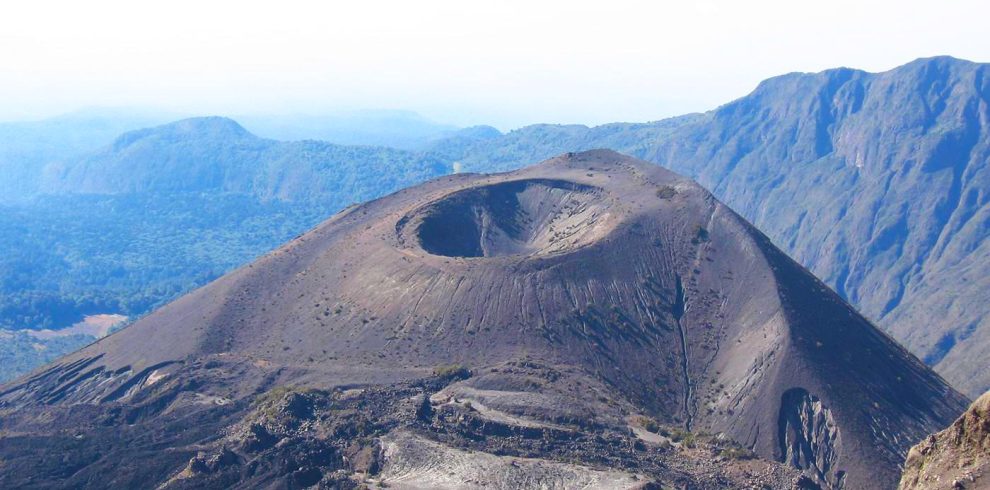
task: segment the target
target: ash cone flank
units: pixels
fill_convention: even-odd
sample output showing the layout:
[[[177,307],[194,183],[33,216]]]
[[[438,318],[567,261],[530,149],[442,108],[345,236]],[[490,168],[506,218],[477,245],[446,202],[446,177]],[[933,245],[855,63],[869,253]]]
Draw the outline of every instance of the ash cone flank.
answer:
[[[513,446],[479,446],[443,431],[442,410],[469,410],[472,417],[529,430],[576,430],[581,434],[628,434],[630,421],[644,417],[662,425],[719,435],[834,488],[894,487],[907,447],[961,413],[966,400],[698,185],[661,168],[604,149],[561,156],[516,172],[492,175],[457,174],[351,208],[276,251],[163,308],[121,332],[0,389],[0,407],[14,418],[7,424],[29,432],[35,426],[28,407],[41,407],[48,418],[67,421],[84,406],[99,413],[124,408],[137,430],[161,431],[162,420],[192,410],[220,425],[239,421],[256,395],[277,386],[302,386],[330,390],[366,386],[417,386],[440,365],[467,365],[475,375],[430,394],[438,410],[413,409],[434,439],[455,448],[521,451]],[[547,446],[540,456],[643,471],[662,482],[671,474],[611,449],[573,455]],[[0,458],[31,452],[8,443]],[[259,459],[246,449],[223,461]],[[163,475],[180,472],[166,461],[158,461]],[[108,471],[95,462],[82,471]],[[395,411],[382,420],[406,420]],[[219,409],[201,400],[223,400]]]

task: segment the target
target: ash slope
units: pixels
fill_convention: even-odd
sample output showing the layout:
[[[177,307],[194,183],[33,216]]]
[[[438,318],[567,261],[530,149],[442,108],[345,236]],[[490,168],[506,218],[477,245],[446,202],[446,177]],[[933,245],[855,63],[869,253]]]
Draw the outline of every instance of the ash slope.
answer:
[[[467,400],[492,423],[571,425],[585,431],[628,431],[628,421],[642,415],[694,431],[723,434],[762,455],[797,467],[827,486],[853,488],[894,487],[908,446],[948,423],[966,407],[964,398],[698,185],[661,168],[605,150],[565,155],[510,174],[449,176],[347,210],[284,247],[176,301],[126,329],[0,390],[7,435],[3,451],[9,483],[19,477],[18,458],[69,436],[58,428],[83,419],[122,429],[135,444],[157,434],[159,451],[145,454],[144,466],[163,478],[179,475],[183,455],[223,443],[211,430],[242,421],[257,394],[284,384],[331,390],[362,386],[401,386],[429,376],[434,366],[458,362],[485,374],[442,388],[452,402]],[[101,472],[119,475],[125,470],[103,450],[103,458],[81,462],[69,478],[99,480]],[[61,442],[82,452],[106,430],[94,426],[92,435]],[[216,461],[245,459],[220,452]],[[603,465],[599,452],[583,460]],[[513,451],[514,442],[497,450]]]

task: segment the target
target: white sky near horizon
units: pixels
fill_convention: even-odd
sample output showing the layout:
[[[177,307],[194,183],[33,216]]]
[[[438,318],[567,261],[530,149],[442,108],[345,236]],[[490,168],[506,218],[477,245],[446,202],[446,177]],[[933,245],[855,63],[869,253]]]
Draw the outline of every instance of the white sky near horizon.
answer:
[[[315,2],[293,1],[55,1],[6,2],[0,9],[0,120],[43,117],[87,107],[128,107],[194,114],[285,114],[367,109],[413,109],[431,119],[461,125],[488,123],[506,129],[537,122],[597,124],[614,121],[645,121],[712,108],[748,93],[762,79],[792,71],[818,71],[840,65],[880,72],[920,57],[946,54],[975,61],[990,61],[990,37],[985,34],[990,5],[986,0],[900,1],[835,0],[827,2],[761,0],[676,2],[624,0],[596,1],[389,1]]]

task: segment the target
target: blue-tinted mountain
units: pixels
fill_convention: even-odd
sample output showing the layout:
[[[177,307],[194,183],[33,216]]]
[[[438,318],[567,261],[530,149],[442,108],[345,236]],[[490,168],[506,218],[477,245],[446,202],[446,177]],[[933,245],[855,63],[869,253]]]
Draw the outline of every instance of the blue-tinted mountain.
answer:
[[[990,287],[990,66],[945,57],[920,60],[888,72],[875,74],[849,69],[832,70],[817,74],[793,74],[765,81],[750,95],[707,114],[705,120],[680,130],[648,152],[647,158],[693,176],[771,236],[780,245],[963,390],[975,397],[990,387],[987,353],[990,349],[990,306],[985,299]]]
[[[615,123],[598,126],[541,124],[529,126],[502,134],[493,128],[485,127],[468,128],[432,144],[427,150],[448,160],[460,162],[462,171],[490,172],[510,170],[569,151],[580,151],[598,148],[610,148],[631,155],[645,154],[659,141],[667,139],[673,131],[702,118],[701,114],[691,114],[649,123]]]
[[[379,195],[383,192],[449,172],[449,165],[438,159],[390,148],[342,146],[318,141],[283,142],[256,137],[231,119],[216,117],[188,119],[158,127],[125,133],[105,148],[81,159],[48,166],[42,181],[42,191],[51,194],[87,194],[110,195],[190,192],[249,195],[260,200],[303,201],[307,200],[334,201],[344,205]]]
[[[532,126],[467,145],[457,141],[452,159],[460,160],[466,169],[486,170],[515,168],[566,148],[607,147],[658,163],[694,178],[768,234],[780,246],[963,390],[975,397],[990,387],[986,352],[990,351],[990,305],[985,298],[990,286],[990,127],[990,79],[987,65],[946,57],[922,59],[881,74],[843,68],[817,73],[793,73],[765,81],[749,95],[704,114],[646,124],[620,124],[588,128],[577,126]],[[436,151],[446,152],[441,141]]]
[[[166,115],[121,110],[101,109],[87,109],[43,120],[0,123],[0,203],[23,202],[35,194],[43,168],[50,163],[77,156],[82,153],[94,150],[111,142],[123,132],[160,123],[166,120]]]
[[[63,329],[92,314],[120,314],[135,317],[250,260],[319,223],[322,219],[357,201],[374,198],[449,172],[450,166],[436,158],[388,148],[343,146],[314,141],[282,142],[258,138],[228,118],[196,118],[126,133],[102,149],[47,166],[40,185],[44,194],[22,203],[0,206],[0,343],[0,379],[21,373],[93,339],[89,334],[40,338],[37,329]]]

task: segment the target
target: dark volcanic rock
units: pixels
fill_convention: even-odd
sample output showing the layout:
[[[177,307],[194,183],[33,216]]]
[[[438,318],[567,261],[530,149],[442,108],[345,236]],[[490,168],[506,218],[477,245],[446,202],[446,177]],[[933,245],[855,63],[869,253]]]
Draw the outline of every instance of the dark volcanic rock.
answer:
[[[789,487],[798,477],[783,466],[759,460],[729,461],[725,455],[749,453],[795,466],[824,486],[854,488],[894,487],[908,445],[948,422],[963,410],[966,400],[701,187],[662,168],[605,150],[565,155],[510,174],[449,176],[347,210],[280,249],[180,299],[118,333],[0,389],[2,484],[9,486],[37,480],[63,485],[99,486],[128,484],[137,468],[168,485],[276,485],[288,488],[352,477],[392,479],[414,485],[445,485],[444,471],[480,485],[510,487],[562,480],[563,485],[631,486],[642,479],[701,488],[759,485]],[[58,473],[36,460],[53,441],[59,443],[73,470]],[[732,441],[748,451],[723,451],[716,441]]]

